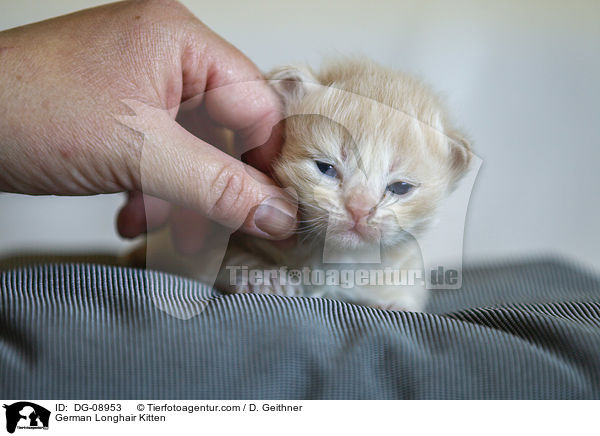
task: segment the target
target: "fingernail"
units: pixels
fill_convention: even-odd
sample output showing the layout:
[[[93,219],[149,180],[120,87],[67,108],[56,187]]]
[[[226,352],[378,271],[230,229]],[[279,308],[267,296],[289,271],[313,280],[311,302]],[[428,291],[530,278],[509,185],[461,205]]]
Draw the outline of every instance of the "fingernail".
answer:
[[[296,224],[296,220],[294,208],[290,202],[279,198],[270,198],[258,206],[254,214],[254,222],[257,228],[271,236],[277,238],[282,238],[289,235],[293,230]]]

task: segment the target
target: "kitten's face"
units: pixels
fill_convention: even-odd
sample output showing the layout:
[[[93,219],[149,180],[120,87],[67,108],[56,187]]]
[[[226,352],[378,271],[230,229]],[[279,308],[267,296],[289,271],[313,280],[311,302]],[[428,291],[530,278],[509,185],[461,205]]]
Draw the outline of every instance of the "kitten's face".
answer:
[[[333,88],[321,88],[308,94],[294,105],[292,113],[320,115],[292,115],[286,121],[286,140],[280,157],[275,166],[275,174],[283,186],[290,186],[297,192],[301,211],[300,236],[309,240],[327,237],[329,243],[339,247],[353,249],[380,243],[386,246],[398,244],[412,235],[417,236],[432,217],[439,202],[447,194],[454,175],[452,171],[452,158],[447,135],[411,116],[373,100]]]

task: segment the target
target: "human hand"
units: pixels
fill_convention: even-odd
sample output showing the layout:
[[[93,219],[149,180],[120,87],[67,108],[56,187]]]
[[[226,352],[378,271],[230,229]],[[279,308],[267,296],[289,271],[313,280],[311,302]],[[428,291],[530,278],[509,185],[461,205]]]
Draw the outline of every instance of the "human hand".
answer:
[[[239,153],[263,145],[248,154],[248,161],[264,172],[280,146],[280,137],[271,130],[281,118],[278,98],[266,84],[257,68],[240,52],[209,29],[176,1],[157,0],[116,3],[1,32],[0,40],[0,190],[29,194],[84,195],[125,191],[133,193],[117,219],[121,235],[131,237],[164,224],[169,216],[178,215],[180,221],[190,220],[190,209],[230,228],[272,239],[280,239],[289,235],[295,226],[295,205],[267,176],[188,132],[175,121],[180,103],[195,97],[201,104],[197,109],[208,121],[206,132],[223,125],[236,133]],[[156,119],[152,137],[145,137],[119,121],[119,115],[134,115],[127,101],[135,101],[161,111],[165,116]],[[146,194],[152,213],[145,218],[141,190]],[[169,203],[180,208],[175,213]],[[141,167],[143,151],[145,164]]]

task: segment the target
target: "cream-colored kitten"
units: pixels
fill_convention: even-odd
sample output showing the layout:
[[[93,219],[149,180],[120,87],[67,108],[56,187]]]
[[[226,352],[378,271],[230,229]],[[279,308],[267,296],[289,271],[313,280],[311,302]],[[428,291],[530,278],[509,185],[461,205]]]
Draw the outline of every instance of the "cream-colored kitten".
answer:
[[[367,61],[345,61],[327,64],[317,75],[308,68],[284,67],[270,73],[271,84],[282,98],[285,110],[285,141],[280,155],[274,163],[274,177],[298,199],[300,224],[297,232],[289,241],[275,242],[237,233],[232,235],[215,284],[218,289],[231,293],[250,292],[290,296],[327,297],[386,309],[420,311],[425,308],[427,291],[420,282],[424,277],[418,239],[434,216],[440,201],[448,195],[467,169],[471,156],[468,144],[449,124],[442,104],[426,86],[414,78]],[[204,281],[213,280],[222,251],[218,241],[212,253],[205,250],[199,258],[182,257],[173,248],[167,231],[148,236],[148,267],[173,271]]]
[[[426,302],[426,291],[421,283],[407,283],[407,275],[401,284],[392,283],[381,276],[383,270],[423,270],[420,252],[416,241],[432,218],[441,199],[447,196],[466,170],[471,156],[468,144],[449,124],[442,103],[425,85],[413,78],[367,61],[342,61],[328,65],[317,75],[307,68],[286,67],[275,70],[269,77],[285,105],[285,143],[274,165],[274,175],[282,186],[289,188],[298,198],[301,218],[298,233],[289,243],[276,243],[244,235],[232,237],[216,286],[229,292],[255,292],[293,296],[328,297],[381,308],[418,311],[423,310]],[[334,282],[345,275],[352,274],[352,285]],[[379,270],[379,281],[364,277],[370,270]]]

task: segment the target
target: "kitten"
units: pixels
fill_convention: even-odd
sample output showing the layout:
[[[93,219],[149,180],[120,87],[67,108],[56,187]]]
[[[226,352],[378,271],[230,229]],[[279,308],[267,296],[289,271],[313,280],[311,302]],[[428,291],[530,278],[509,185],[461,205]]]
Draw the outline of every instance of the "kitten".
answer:
[[[233,235],[215,287],[231,292],[253,292],[293,296],[307,296],[333,298],[385,309],[419,311],[425,308],[427,293],[422,284],[391,283],[380,276],[385,269],[422,270],[420,251],[416,241],[435,215],[436,208],[466,172],[471,156],[469,144],[449,123],[441,101],[423,84],[416,79],[364,60],[329,63],[317,74],[307,68],[283,67],[272,72],[268,77],[285,105],[285,143],[274,165],[274,176],[281,185],[290,189],[298,198],[300,224],[297,234],[285,243],[268,241],[246,235]],[[353,273],[352,283],[339,284],[336,280],[357,270],[374,270],[378,283]],[[259,270],[262,276],[247,280],[251,270]]]

